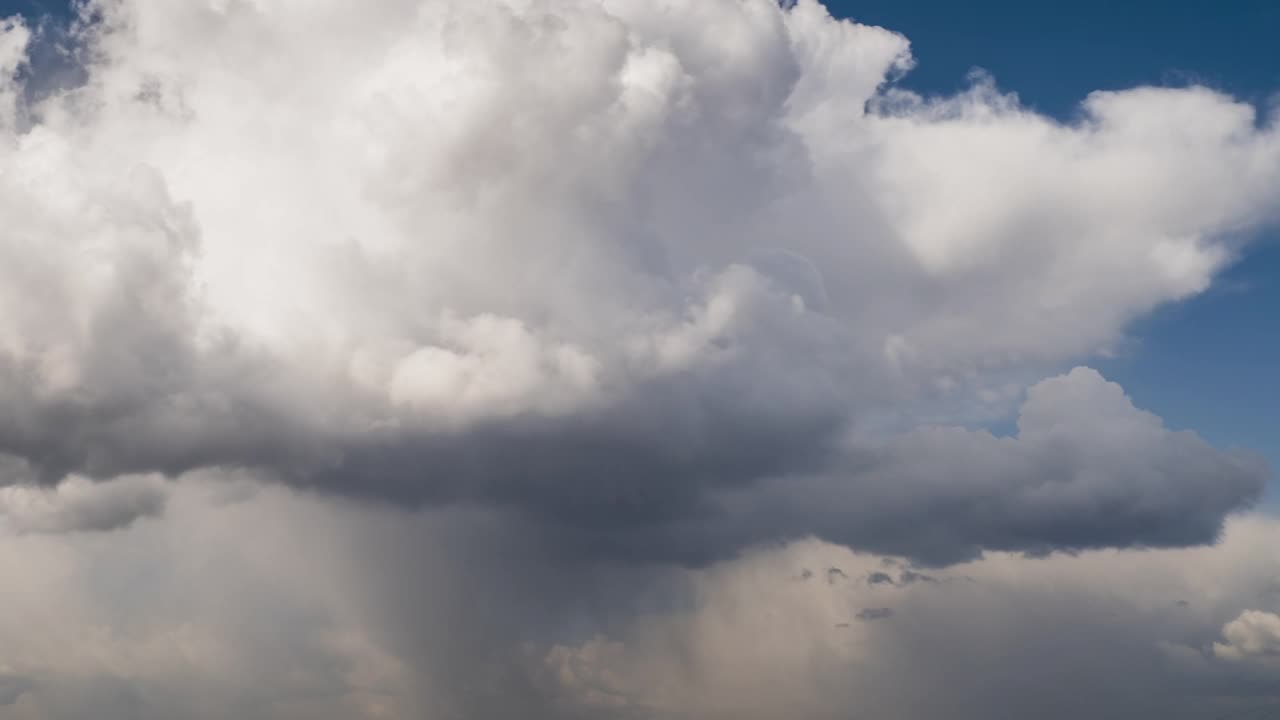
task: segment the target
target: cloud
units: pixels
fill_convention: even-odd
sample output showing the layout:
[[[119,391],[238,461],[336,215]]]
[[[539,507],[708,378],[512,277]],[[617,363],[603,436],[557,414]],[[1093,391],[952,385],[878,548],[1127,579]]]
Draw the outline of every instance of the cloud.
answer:
[[[942,571],[935,581],[906,585],[781,583],[800,566],[833,562],[859,573],[883,566],[881,559],[812,540],[759,549],[697,573],[691,578],[693,602],[676,610],[644,613],[582,643],[559,645],[544,657],[551,683],[602,718],[829,718],[857,716],[892,718],[985,718],[1002,713],[1052,718],[1099,717],[1176,718],[1213,717],[1278,703],[1274,673],[1259,676],[1228,654],[1218,636],[1226,617],[1225,637],[1237,647],[1257,647],[1273,614],[1239,608],[1277,605],[1275,556],[1255,552],[1277,534],[1275,518],[1254,517],[1233,520],[1220,545],[1198,549],[1105,551],[1042,558],[999,553]],[[1170,597],[1192,597],[1189,607],[1177,606]],[[893,618],[876,622],[849,622],[854,618]]]
[[[345,514],[295,495],[285,502],[265,489],[241,503],[227,504],[221,499],[223,482],[188,478],[172,486],[168,512],[151,522],[134,524],[109,534],[27,534],[7,539],[0,564],[13,581],[0,627],[4,645],[0,669],[27,680],[4,716],[22,720],[54,718],[198,718],[373,717],[401,666],[374,646],[351,613],[368,608],[348,605],[362,593],[341,550],[341,531],[363,526],[360,512]]]
[[[13,705],[25,693],[30,690],[32,686],[30,680],[22,676],[10,675],[0,675],[0,706],[6,706]]]
[[[156,516],[163,511],[167,495],[167,489],[162,478],[155,477],[129,477],[98,483],[82,477],[70,477],[52,488],[27,485],[13,485],[0,488],[0,524],[18,534],[33,533],[102,532],[126,527],[140,518]]]
[[[1215,656],[1223,659],[1240,661],[1251,660],[1274,663],[1280,655],[1280,616],[1275,613],[1256,610],[1245,610],[1240,616],[1223,626],[1222,633],[1226,642],[1213,644],[1213,652]]]
[[[817,2],[753,2],[385,3],[373,10],[327,1],[307,4],[94,0],[74,31],[85,82],[23,100],[22,50],[31,32],[12,20],[3,33],[7,97],[31,122],[8,125],[0,153],[7,234],[0,246],[0,448],[31,463],[40,482],[239,466],[333,493],[413,504],[462,504],[519,509],[569,537],[588,534],[630,559],[707,562],[753,542],[816,532],[845,542],[948,562],[985,548],[1028,550],[1206,542],[1227,512],[1254,499],[1264,470],[1188,436],[1163,433],[1080,373],[1039,384],[1032,393],[1082,394],[1067,417],[1033,394],[1023,435],[1013,442],[940,426],[1004,415],[1038,376],[1116,343],[1133,317],[1200,291],[1274,215],[1274,188],[1280,180],[1280,134],[1250,106],[1199,87],[1092,94],[1069,125],[1032,113],[984,77],[956,97],[921,99],[891,84],[912,63],[906,38],[883,29],[832,20]],[[840,531],[822,502],[884,513],[878,533]],[[1130,454],[1082,425],[1095,411],[1140,445]],[[761,519],[762,499],[786,494],[783,524]],[[900,538],[921,522],[940,523],[936,540]],[[847,436],[877,427],[894,431],[849,450]],[[713,518],[706,538],[682,530]],[[891,491],[890,476],[927,497]]]
[[[1042,117],[982,75],[953,97],[917,97],[894,84],[913,64],[907,39],[889,30],[834,20],[815,0],[631,0],[499,1],[87,0],[66,33],[77,68],[44,65],[39,31],[10,19],[0,29],[0,513],[12,534],[0,547],[7,611],[0,614],[0,699],[14,719],[544,718],[989,717],[996,711],[1041,717],[1196,717],[1275,696],[1262,634],[1275,605],[1274,521],[1234,515],[1257,500],[1270,470],[1251,452],[1221,449],[1142,410],[1086,363],[1119,344],[1135,318],[1202,291],[1276,219],[1280,129],[1251,105],[1198,86],[1093,93],[1071,122]],[[1017,433],[1001,438],[981,428],[1016,414]]]
[[[881,620],[891,618],[894,614],[894,609],[886,607],[878,608],[865,608],[857,612],[855,616],[858,620],[869,621]]]
[[[1020,411],[1017,436],[997,437],[988,432],[948,426],[921,427],[883,440],[850,436],[826,453],[822,463],[806,472],[708,490],[705,508],[659,524],[625,528],[564,530],[567,545],[598,553],[704,562],[759,542],[815,535],[834,542],[940,565],[975,557],[984,549],[1034,553],[1118,546],[1178,546],[1213,542],[1226,515],[1257,499],[1269,474],[1265,463],[1253,453],[1217,451],[1191,432],[1168,430],[1158,418],[1134,407],[1118,386],[1085,367],[1033,385]]]

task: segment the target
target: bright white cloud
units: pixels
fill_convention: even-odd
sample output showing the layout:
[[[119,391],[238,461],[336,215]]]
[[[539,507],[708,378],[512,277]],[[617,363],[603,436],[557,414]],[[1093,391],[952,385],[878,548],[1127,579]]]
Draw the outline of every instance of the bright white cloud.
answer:
[[[1226,642],[1213,644],[1213,652],[1217,657],[1230,660],[1254,660],[1276,664],[1280,654],[1280,614],[1257,610],[1245,610],[1240,616],[1223,626],[1223,636]]]
[[[1090,95],[1081,121],[1065,125],[1027,110],[984,78],[955,98],[923,99],[885,85],[912,64],[906,39],[886,30],[833,20],[818,3],[580,0],[564,3],[383,2],[374,8],[338,3],[94,0],[79,34],[86,81],[22,110],[29,123],[7,125],[0,146],[0,208],[7,220],[0,251],[0,449],[28,460],[44,478],[162,472],[225,465],[266,468],[289,480],[348,493],[401,499],[516,504],[579,526],[615,497],[632,497],[655,528],[715,501],[715,490],[818,474],[843,493],[865,486],[853,464],[830,460],[843,434],[888,426],[920,438],[914,426],[1008,412],[1030,381],[1066,361],[1108,348],[1141,312],[1202,290],[1254,229],[1271,220],[1280,179],[1280,134],[1249,106],[1203,88],[1137,90]],[[1170,525],[1158,474],[1139,481],[1130,466],[1162,469],[1167,459],[1113,454],[1102,436],[1077,436],[1071,446],[1093,479],[1071,486],[1082,495],[1051,513],[1067,530],[1040,529],[1038,515],[1010,519],[1025,546],[1050,545],[1094,522],[1108,527],[1077,545],[1182,542],[1209,538],[1227,510],[1250,502],[1263,475],[1256,466],[1220,488],[1216,473],[1239,465],[1197,441],[1183,443],[1186,496],[1218,495],[1188,533]],[[1012,445],[958,433],[956,453],[989,455],[1012,492],[1039,472]],[[0,67],[13,79],[29,31],[9,23]],[[1113,489],[1146,515],[1145,526],[1107,522]],[[1003,489],[963,486],[957,495],[999,497]],[[745,527],[727,530],[745,542],[762,539]]]

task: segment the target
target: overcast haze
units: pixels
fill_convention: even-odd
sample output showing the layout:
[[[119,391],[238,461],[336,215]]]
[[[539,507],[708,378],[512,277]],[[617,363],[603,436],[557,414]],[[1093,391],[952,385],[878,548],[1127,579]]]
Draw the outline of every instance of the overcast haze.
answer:
[[[0,590],[0,718],[137,720],[334,718],[722,719],[1210,718],[1280,703],[1280,523],[1261,501],[1273,472],[1264,454],[1153,413],[1098,369],[1133,350],[1136,323],[1207,294],[1264,246],[1280,221],[1280,120],[1274,105],[1193,83],[1093,91],[1066,118],[1041,113],[989,72],[973,71],[957,92],[913,91],[911,38],[806,0],[92,0],[49,15],[25,11],[0,24]]]

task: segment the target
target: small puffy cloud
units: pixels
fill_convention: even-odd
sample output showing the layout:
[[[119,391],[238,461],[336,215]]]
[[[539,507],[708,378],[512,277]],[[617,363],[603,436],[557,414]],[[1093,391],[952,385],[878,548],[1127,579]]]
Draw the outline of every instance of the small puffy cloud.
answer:
[[[1213,652],[1216,657],[1234,661],[1255,661],[1280,665],[1280,615],[1260,610],[1247,610],[1222,627],[1222,634],[1225,641],[1213,644]]]

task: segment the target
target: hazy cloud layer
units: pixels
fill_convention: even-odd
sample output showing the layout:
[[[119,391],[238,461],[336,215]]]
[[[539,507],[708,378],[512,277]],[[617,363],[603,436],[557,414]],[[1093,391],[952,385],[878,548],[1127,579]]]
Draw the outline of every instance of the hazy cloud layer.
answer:
[[[1272,624],[1280,608],[1280,527],[1273,518],[1243,517],[1231,521],[1221,544],[1198,549],[1101,551],[1037,558],[1003,554],[929,573],[932,582],[868,584],[868,576],[914,572],[908,563],[810,540],[759,549],[700,570],[644,570],[565,564],[505,517],[455,511],[412,514],[351,505],[241,480],[187,478],[174,488],[166,515],[108,534],[9,536],[0,547],[0,567],[6,578],[6,612],[0,616],[0,698],[5,718],[135,720],[334,718],[647,718],[875,718],[889,720],[989,718],[995,713],[1051,718],[1213,718],[1228,711],[1280,703]]]
[[[1253,708],[1280,709],[1280,666],[1266,659],[1280,597],[1280,573],[1275,554],[1260,550],[1277,537],[1274,519],[1249,518],[1233,522],[1220,546],[1197,550],[1101,552],[1037,559],[999,554],[941,572],[934,582],[897,586],[862,582],[896,563],[813,541],[757,551],[691,576],[693,603],[682,611],[646,614],[578,644],[555,647],[544,660],[566,707],[594,706],[594,717],[695,718],[988,718],[992,717],[1211,718]],[[841,566],[850,579],[833,585],[804,574],[805,569],[828,564]]]

